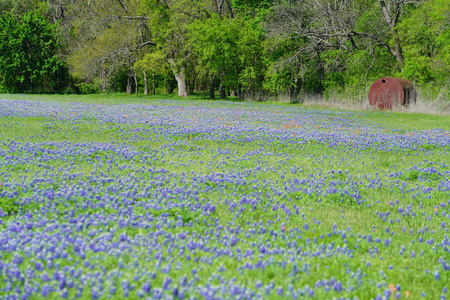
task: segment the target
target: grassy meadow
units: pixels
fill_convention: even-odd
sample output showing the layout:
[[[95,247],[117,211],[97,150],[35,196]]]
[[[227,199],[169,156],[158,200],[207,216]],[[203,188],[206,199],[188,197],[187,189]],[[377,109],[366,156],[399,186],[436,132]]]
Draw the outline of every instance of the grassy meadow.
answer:
[[[450,121],[449,116],[397,113],[382,111],[355,111],[309,108],[300,105],[209,100],[198,97],[190,99],[115,95],[0,95],[0,299],[294,299],[447,299],[450,279]]]

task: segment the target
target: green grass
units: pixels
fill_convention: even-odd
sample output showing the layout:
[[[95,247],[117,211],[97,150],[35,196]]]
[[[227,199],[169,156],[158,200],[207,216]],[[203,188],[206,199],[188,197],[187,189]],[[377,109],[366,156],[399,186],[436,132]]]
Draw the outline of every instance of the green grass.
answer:
[[[235,97],[229,97],[225,99],[217,99],[211,100],[207,94],[197,94],[191,95],[187,98],[180,97],[175,94],[161,94],[153,95],[133,94],[129,95],[121,93],[102,93],[100,94],[78,95],[69,94],[71,95],[57,94],[53,95],[39,94],[35,95],[15,94],[0,94],[0,99],[26,100],[35,101],[81,102],[86,103],[97,103],[114,105],[127,104],[156,104],[161,100],[185,100],[200,101],[201,103],[212,104],[218,101],[243,102]],[[387,111],[366,111],[364,112],[355,112],[355,117],[362,121],[377,125],[380,124],[386,128],[409,131],[418,130],[429,130],[438,128],[444,130],[450,130],[450,118],[445,115],[419,114],[417,113],[403,113]],[[254,105],[259,106],[277,106],[287,108],[291,108],[302,107],[302,104],[297,104],[273,102],[262,102]],[[317,105],[314,109],[340,112],[345,111],[341,109],[328,108],[324,109]]]
[[[423,130],[439,129],[446,130],[450,130],[450,117],[441,115],[420,114],[412,113],[383,112],[382,112],[367,112],[357,118],[370,123],[380,124],[387,128],[392,129],[402,129],[406,131]]]
[[[140,287],[144,279],[133,280],[137,271],[155,272],[156,276],[151,280],[153,287],[160,287],[168,274],[177,282],[185,275],[192,279],[191,269],[197,269],[198,284],[220,286],[220,280],[211,276],[220,274],[227,283],[233,278],[238,284],[252,288],[258,280],[265,286],[271,282],[287,291],[290,283],[296,287],[313,286],[320,280],[334,278],[356,290],[339,293],[316,288],[315,299],[327,299],[345,297],[369,299],[389,288],[389,284],[400,284],[403,299],[407,290],[415,300],[425,290],[427,299],[438,299],[450,276],[438,262],[440,257],[448,258],[448,251],[436,246],[448,233],[441,224],[448,221],[449,205],[442,209],[441,204],[450,200],[449,193],[438,188],[449,181],[450,148],[441,148],[432,143],[424,144],[419,150],[385,151],[370,147],[361,151],[344,144],[334,148],[316,141],[288,143],[281,141],[236,142],[236,137],[210,141],[205,134],[181,134],[177,136],[162,136],[159,131],[139,131],[139,140],[133,130],[147,128],[146,124],[101,123],[89,116],[76,123],[65,119],[37,117],[0,117],[0,149],[19,160],[30,154],[18,147],[14,152],[10,141],[42,145],[35,159],[0,167],[0,193],[7,191],[0,199],[0,208],[9,215],[0,219],[0,232],[4,230],[26,212],[33,212],[35,220],[44,217],[61,226],[67,222],[67,212],[73,211],[75,216],[119,215],[124,219],[151,215],[153,225],[162,224],[162,232],[169,233],[181,244],[177,237],[180,232],[192,232],[206,236],[208,231],[219,226],[241,229],[235,236],[242,240],[233,249],[234,256],[215,259],[211,252],[199,248],[191,252],[192,260],[176,256],[178,248],[168,249],[163,233],[155,238],[161,246],[162,263],[158,268],[154,256],[158,251],[147,254],[154,245],[139,245],[139,241],[157,231],[156,227],[140,228],[131,224],[119,228],[115,222],[105,225],[78,228],[73,224],[73,234],[80,237],[92,235],[93,240],[111,232],[116,243],[124,232],[134,243],[134,249],[120,254],[87,251],[85,260],[76,255],[73,248],[66,249],[73,260],[55,259],[62,267],[76,265],[88,274],[117,271],[119,261],[123,262],[122,275],[107,282],[105,287],[117,286],[117,293],[110,298],[122,298],[121,282],[126,279]],[[385,112],[352,112],[347,114],[341,110],[331,110],[330,122],[336,117],[343,117],[378,126],[367,131],[403,134],[438,128],[450,131],[449,117]],[[296,257],[299,272],[291,277],[293,262],[284,254],[272,255],[273,261],[263,270],[243,269],[244,263],[255,263],[268,257],[256,255],[236,260],[237,250],[256,249],[251,243],[271,242],[271,249],[294,249],[287,245],[295,240],[302,253],[318,251],[322,247],[346,247],[352,251],[354,258],[341,254]],[[64,95],[0,95],[0,99],[23,99],[27,100],[119,104],[133,103],[167,105],[160,97],[145,97],[140,95],[101,94],[84,96]],[[121,144],[130,151],[127,158],[120,152],[101,150],[57,158],[54,154],[59,149],[52,142],[86,143],[93,142]],[[162,192],[179,187],[198,192],[195,197],[188,197],[185,201],[199,205],[214,204],[216,210],[207,215],[198,210],[181,209],[170,205],[177,198],[163,197]],[[280,116],[299,114],[300,105],[253,103],[246,108]],[[57,196],[44,202],[26,201],[38,194],[67,191],[69,187],[82,187],[86,192],[85,196],[76,191],[70,200]],[[222,102],[210,101],[199,96],[188,101],[176,98],[181,106],[217,106]],[[315,184],[305,184],[299,192],[287,189],[294,180],[313,180]],[[220,238],[209,240],[211,246],[225,249],[223,231]],[[23,273],[37,258],[31,255],[18,267]],[[260,220],[267,233],[258,235],[250,232]],[[334,128],[317,128],[312,124],[301,124],[303,128],[327,133]],[[50,178],[53,182],[36,182],[33,187],[22,185],[37,178]],[[165,265],[181,263],[180,270],[173,267],[169,273],[159,272]],[[262,126],[280,128],[276,121],[255,121]],[[8,263],[13,257],[14,252],[2,251],[0,258]],[[116,199],[100,207],[96,196]],[[258,199],[260,204],[238,203],[244,196],[253,200]],[[419,237],[436,241],[434,247],[417,241]],[[46,297],[35,294],[35,299],[59,298],[59,293],[55,292]],[[163,199],[159,208],[146,208],[147,203],[157,203],[156,199]],[[244,183],[225,181],[225,175],[233,175]],[[58,229],[35,228],[35,232],[45,232],[49,235]],[[382,241],[369,243],[362,236],[369,235]],[[324,195],[319,193],[323,187],[337,190]],[[90,289],[85,289],[80,298],[91,298]],[[402,215],[397,211],[411,205],[411,211]],[[195,259],[212,259],[212,264],[195,262]],[[281,203],[293,213],[288,216],[280,207]],[[435,269],[440,271],[440,280],[433,279]],[[274,290],[266,299],[279,299]],[[86,259],[92,263],[91,267],[81,266]],[[251,155],[263,147],[265,154]],[[223,181],[211,180],[212,175],[222,177]],[[193,226],[174,226],[179,221]],[[386,239],[393,239],[388,246],[383,245]],[[0,280],[7,280],[5,274],[0,272]],[[69,297],[75,297],[75,290],[70,290]],[[139,298],[133,290],[131,299]],[[0,162],[6,161],[6,156],[0,156]],[[411,259],[412,250],[418,255]],[[57,271],[49,269],[49,276]],[[389,216],[380,216],[389,210]],[[404,246],[404,255],[398,254]],[[148,168],[160,171],[151,173]],[[102,177],[104,182],[93,180]],[[334,225],[337,233],[331,234]],[[303,189],[310,189],[309,196]],[[352,127],[346,133],[355,132]],[[192,291],[192,297],[200,297]],[[353,196],[358,195],[360,203]]]
[[[196,101],[218,101],[223,99],[211,100],[207,94],[200,93],[191,95],[188,98],[180,97],[176,94],[158,94],[154,95],[134,94],[129,95],[121,93],[100,93],[98,94],[77,95],[75,94],[0,94],[0,99],[22,100],[39,101],[77,102],[90,103],[115,104],[124,104],[145,103],[155,101],[168,100],[166,99],[175,100],[187,100],[185,99]],[[235,102],[241,102],[243,101],[235,97],[229,97],[224,100]]]

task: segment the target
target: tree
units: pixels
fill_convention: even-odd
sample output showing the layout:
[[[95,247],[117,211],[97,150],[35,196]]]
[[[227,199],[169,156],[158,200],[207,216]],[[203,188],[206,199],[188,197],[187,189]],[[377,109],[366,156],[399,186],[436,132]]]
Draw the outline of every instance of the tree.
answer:
[[[16,16],[20,17],[27,13],[31,11],[37,11],[43,3],[43,1],[41,0],[0,0],[0,14],[5,14],[7,13]]]
[[[397,25],[398,37],[403,43],[403,52],[405,63],[401,75],[423,84],[430,82],[434,82],[438,84],[449,84],[450,72],[450,0],[431,0],[426,2],[421,6],[413,10]]]
[[[269,8],[273,5],[275,4],[276,0],[234,0],[232,6],[238,10],[239,10],[246,13],[257,13],[261,11]]]
[[[401,42],[397,30],[397,26],[406,10],[417,5],[404,0],[376,1],[354,0],[335,1],[323,0],[305,0],[303,1],[281,1],[271,9],[266,27],[269,37],[280,45],[287,43],[297,45],[297,49],[284,54],[278,58],[287,61],[299,61],[303,58],[312,54],[316,59],[315,66],[322,90],[330,86],[341,86],[347,83],[355,70],[361,70],[361,66],[366,65],[363,69],[378,72],[381,65],[384,74],[394,73],[396,69],[401,71],[404,61]],[[371,74],[362,71],[358,76],[364,80]],[[388,54],[392,59],[386,59],[384,54]]]
[[[197,20],[190,24],[189,29],[189,42],[192,46],[193,51],[198,59],[197,70],[200,75],[209,78],[210,84],[210,98],[214,99],[214,92],[215,80],[219,81],[219,88],[220,98],[225,98],[226,95],[225,90],[233,87],[233,83],[236,83],[238,78],[238,56],[236,52],[238,42],[241,32],[235,21],[237,20],[224,18],[218,15],[204,20]]]
[[[134,64],[134,69],[142,72],[144,76],[144,94],[149,94],[148,79],[148,73],[150,73],[152,77],[152,94],[155,95],[156,83],[156,75],[167,75],[167,70],[170,68],[164,54],[160,51],[154,51],[146,54],[139,60]]]
[[[108,85],[118,72],[124,68],[127,70],[127,93],[131,93],[133,82],[136,82],[136,75],[132,69],[133,64],[146,53],[143,49],[147,46],[154,45],[147,25],[148,19],[141,11],[141,0],[119,0],[113,1],[100,0],[87,2],[81,1],[73,3],[69,9],[69,16],[72,26],[72,37],[70,41],[70,54],[68,59],[73,75],[89,82],[97,81],[104,92]]]
[[[8,14],[0,16],[0,87],[9,92],[33,92],[41,90],[54,91],[62,88],[67,82],[67,77],[65,65],[58,56],[60,45],[56,35],[57,30],[55,25],[50,24],[42,15],[35,11],[26,13],[21,17]]]
[[[144,0],[146,10],[150,20],[149,22],[151,31],[153,34],[154,41],[159,49],[163,52],[176,78],[178,89],[178,95],[182,97],[188,96],[187,71],[193,66],[192,46],[188,41],[189,24],[196,20],[203,20],[211,15],[206,2],[199,0]]]
[[[237,46],[237,51],[239,63],[239,71],[238,94],[239,98],[252,98],[254,99],[258,97],[258,92],[263,89],[264,75],[266,70],[265,51],[264,47],[265,35],[259,16],[252,18],[241,18],[236,21],[236,26],[241,29]]]
[[[308,63],[308,56],[295,55],[295,53],[299,47],[298,43],[302,43],[302,40],[290,39],[273,39],[266,46],[268,54],[268,69],[266,73],[266,77],[264,83],[264,87],[272,93],[278,95],[285,93],[287,91],[291,102],[295,102],[299,101],[298,96],[300,92],[305,92],[306,88],[306,81],[305,77],[306,73],[306,67]]]
[[[232,0],[212,0],[212,4],[211,11],[213,11],[218,15],[222,17],[228,16],[230,18],[228,19],[233,19],[235,16],[235,10],[233,6]]]

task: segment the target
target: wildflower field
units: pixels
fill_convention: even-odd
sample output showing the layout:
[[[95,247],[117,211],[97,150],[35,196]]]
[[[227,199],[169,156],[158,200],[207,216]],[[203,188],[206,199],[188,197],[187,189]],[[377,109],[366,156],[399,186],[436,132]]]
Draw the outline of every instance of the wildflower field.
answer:
[[[435,126],[397,114],[386,112],[356,112],[305,108],[301,106],[218,101],[143,100],[122,104],[118,101],[56,101],[52,98],[10,100],[2,95],[0,106],[0,299],[255,299],[450,299],[450,160],[450,117],[436,116]]]

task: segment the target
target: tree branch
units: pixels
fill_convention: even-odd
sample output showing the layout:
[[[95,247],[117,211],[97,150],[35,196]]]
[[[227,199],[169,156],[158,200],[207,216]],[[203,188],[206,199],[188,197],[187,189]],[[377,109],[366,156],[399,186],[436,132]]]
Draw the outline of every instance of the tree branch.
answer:
[[[150,18],[142,16],[111,16],[108,18],[102,20],[109,21],[116,19],[119,20],[121,19],[130,20],[150,20]]]
[[[379,1],[381,8],[383,14],[386,22],[390,27],[392,22],[392,21],[387,7],[385,1],[381,0],[379,0]]]
[[[126,7],[122,1],[123,0],[117,0],[120,4],[124,10],[124,11],[128,13],[128,11]]]
[[[149,45],[156,46],[156,43],[155,43],[151,41],[146,41],[148,42],[145,42],[141,44],[129,49],[130,52],[136,51],[144,47]]]

